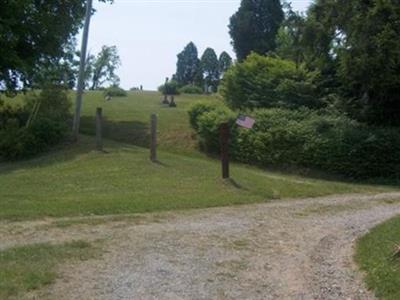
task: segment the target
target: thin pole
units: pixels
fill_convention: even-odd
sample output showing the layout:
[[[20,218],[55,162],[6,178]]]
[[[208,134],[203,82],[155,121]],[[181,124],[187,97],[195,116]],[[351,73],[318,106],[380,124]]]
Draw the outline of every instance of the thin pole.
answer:
[[[86,7],[86,11],[85,22],[83,32],[81,49],[80,58],[80,65],[77,89],[75,111],[73,125],[73,135],[76,142],[79,138],[80,120],[81,109],[83,92],[84,88],[86,58],[89,33],[90,21],[92,8],[92,4],[93,0],[87,0]]]
[[[224,179],[228,179],[230,177],[229,170],[229,127],[228,123],[222,123],[220,127],[220,137],[221,155],[222,175],[223,180]]]
[[[150,154],[150,158],[152,162],[156,162],[157,160],[157,116],[156,114],[152,114],[151,117],[151,135]]]

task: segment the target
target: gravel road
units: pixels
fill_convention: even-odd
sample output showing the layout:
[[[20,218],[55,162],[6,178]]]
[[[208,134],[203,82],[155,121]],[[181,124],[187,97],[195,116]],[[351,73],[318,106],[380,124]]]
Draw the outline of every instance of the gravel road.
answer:
[[[374,195],[345,195],[296,200],[285,200],[253,205],[174,212],[145,216],[141,219],[101,222],[97,225],[79,224],[63,228],[52,226],[52,220],[19,224],[19,228],[12,223],[0,224],[0,249],[23,243],[43,241],[57,242],[75,239],[103,240],[103,254],[98,258],[79,263],[73,263],[63,266],[60,278],[52,285],[40,292],[39,298],[66,299],[108,299],[287,299],[374,299],[373,295],[365,289],[358,271],[352,260],[354,240],[376,224],[400,213],[400,193]]]

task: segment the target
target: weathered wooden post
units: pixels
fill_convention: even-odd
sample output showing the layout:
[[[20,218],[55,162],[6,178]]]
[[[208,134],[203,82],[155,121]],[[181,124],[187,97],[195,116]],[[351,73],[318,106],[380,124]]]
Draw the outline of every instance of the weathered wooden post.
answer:
[[[157,160],[157,155],[156,151],[157,145],[157,115],[153,113],[152,115],[151,113],[151,134],[150,153],[150,158],[152,162],[156,162]]]
[[[222,177],[223,179],[227,179],[230,177],[229,172],[229,127],[228,123],[222,123],[220,127],[220,143],[221,153],[222,173]]]
[[[103,151],[102,131],[102,108],[98,107],[96,110],[96,149],[99,151]]]

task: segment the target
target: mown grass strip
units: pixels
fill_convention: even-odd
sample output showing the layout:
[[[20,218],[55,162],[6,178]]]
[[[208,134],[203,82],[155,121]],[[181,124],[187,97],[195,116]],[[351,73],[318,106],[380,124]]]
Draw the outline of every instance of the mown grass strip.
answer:
[[[396,245],[400,245],[400,217],[396,217],[374,228],[365,236],[358,240],[355,258],[361,269],[366,272],[365,280],[368,287],[375,292],[375,294],[379,299],[392,300],[400,299],[400,259],[394,255],[396,249]]]

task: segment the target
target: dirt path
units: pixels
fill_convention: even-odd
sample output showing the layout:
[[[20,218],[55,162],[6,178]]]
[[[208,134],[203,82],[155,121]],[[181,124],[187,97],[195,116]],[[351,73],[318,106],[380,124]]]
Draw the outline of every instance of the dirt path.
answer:
[[[101,258],[81,263],[64,266],[61,278],[53,285],[42,291],[41,296],[57,299],[262,299],[373,299],[371,293],[366,291],[352,261],[354,240],[374,225],[400,213],[400,193],[374,195],[350,195],[298,200],[288,200],[264,204],[199,210],[151,215],[137,219],[115,220],[94,225],[76,224],[68,227],[52,226],[52,220],[22,224],[15,229],[15,224],[0,224],[0,248],[22,243],[26,241],[67,241],[73,239],[104,239],[104,253]],[[11,226],[14,231],[10,234]]]

